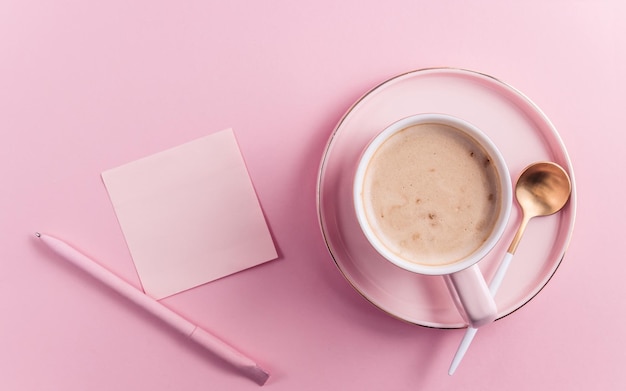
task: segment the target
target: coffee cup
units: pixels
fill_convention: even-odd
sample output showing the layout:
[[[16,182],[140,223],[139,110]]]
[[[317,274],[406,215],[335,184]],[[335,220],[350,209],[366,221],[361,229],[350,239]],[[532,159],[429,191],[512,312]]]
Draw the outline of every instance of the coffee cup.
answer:
[[[477,263],[491,251],[505,230],[512,206],[512,184],[506,162],[494,143],[477,127],[459,118],[443,114],[418,114],[400,120],[390,125],[373,138],[363,151],[356,167],[353,186],[354,207],[361,230],[371,245],[383,258],[399,267],[414,273],[443,276],[461,314],[472,327],[478,327],[495,320],[497,308]]]

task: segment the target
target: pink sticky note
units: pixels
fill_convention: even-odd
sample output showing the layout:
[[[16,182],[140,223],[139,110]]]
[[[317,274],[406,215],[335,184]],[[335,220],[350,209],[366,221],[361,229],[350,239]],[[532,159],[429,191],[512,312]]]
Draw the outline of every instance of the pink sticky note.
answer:
[[[157,300],[276,258],[277,254],[255,192],[232,130],[228,129],[104,172],[102,177],[116,213],[145,292]]]

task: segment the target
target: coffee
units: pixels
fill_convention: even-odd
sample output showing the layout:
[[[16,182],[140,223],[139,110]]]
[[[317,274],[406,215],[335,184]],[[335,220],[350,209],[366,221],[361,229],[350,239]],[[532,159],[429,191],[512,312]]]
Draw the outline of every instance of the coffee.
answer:
[[[442,266],[460,261],[478,249],[491,235],[497,222],[502,201],[499,177],[495,166],[483,147],[467,134],[451,126],[434,123],[420,123],[397,132],[383,142],[372,155],[365,172],[361,194],[366,219],[378,240],[394,254],[410,262],[430,266]]]

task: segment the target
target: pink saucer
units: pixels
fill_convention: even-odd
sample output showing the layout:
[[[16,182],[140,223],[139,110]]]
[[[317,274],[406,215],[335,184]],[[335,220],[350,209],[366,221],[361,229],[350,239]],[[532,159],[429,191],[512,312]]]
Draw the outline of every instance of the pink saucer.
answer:
[[[487,75],[460,69],[436,68],[410,72],[388,80],[367,93],[348,110],[333,132],[323,157],[319,175],[317,200],[321,230],[334,261],[349,283],[370,302],[394,317],[423,326],[442,328],[458,328],[467,326],[454,306],[442,277],[418,275],[399,268],[382,258],[369,244],[360,229],[352,205],[352,184],[355,165],[363,149],[374,136],[391,123],[408,116],[420,113],[442,113],[459,117],[475,125],[487,134],[502,152],[514,181],[528,164],[542,160],[553,161],[564,167],[572,179],[572,194],[569,202],[559,214],[531,220],[496,298],[499,318],[508,315],[528,302],[547,284],[562,260],[572,232],[575,218],[576,194],[572,168],[566,149],[555,128],[537,106],[515,89]],[[478,263],[487,280],[491,279],[521,220],[521,213],[516,205],[504,236],[489,255]]]

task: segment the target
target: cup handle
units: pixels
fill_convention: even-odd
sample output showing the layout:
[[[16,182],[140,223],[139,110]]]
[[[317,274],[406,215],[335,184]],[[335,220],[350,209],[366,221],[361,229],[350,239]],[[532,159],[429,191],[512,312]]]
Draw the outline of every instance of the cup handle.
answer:
[[[468,268],[445,276],[447,286],[459,311],[472,328],[477,328],[494,321],[497,315],[497,308],[493,297],[490,292],[486,282],[478,266],[475,264]]]

